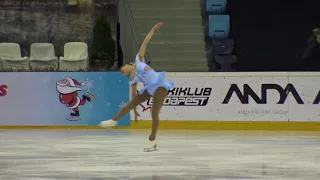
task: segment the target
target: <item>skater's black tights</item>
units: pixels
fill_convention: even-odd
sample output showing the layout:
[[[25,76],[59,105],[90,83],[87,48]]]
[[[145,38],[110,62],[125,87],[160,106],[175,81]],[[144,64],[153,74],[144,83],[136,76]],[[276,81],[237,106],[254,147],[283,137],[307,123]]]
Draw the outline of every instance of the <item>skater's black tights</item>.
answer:
[[[164,88],[163,87],[159,87],[156,91],[153,97],[153,103],[151,113],[152,111],[152,129],[150,137],[149,135],[149,140],[153,141],[154,140],[156,139],[156,136],[159,125],[159,114],[164,102],[165,98],[167,97],[168,91]],[[146,91],[145,90],[143,94],[138,94],[132,98],[130,102],[126,105],[122,107],[118,114],[114,117],[112,119],[116,121],[123,117],[124,116],[131,110],[135,108],[135,107],[149,99],[152,96]]]

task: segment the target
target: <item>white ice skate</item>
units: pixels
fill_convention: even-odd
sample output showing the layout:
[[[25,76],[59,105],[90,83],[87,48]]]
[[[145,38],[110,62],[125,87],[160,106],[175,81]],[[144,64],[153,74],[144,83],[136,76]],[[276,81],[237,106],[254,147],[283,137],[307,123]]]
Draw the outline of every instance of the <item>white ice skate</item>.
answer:
[[[100,122],[100,127],[105,128],[117,126],[117,121],[115,121],[111,119],[109,120],[107,120]]]
[[[152,141],[149,141],[147,145],[144,149],[145,152],[150,152],[158,150],[156,149],[157,145],[157,144],[156,140]]]

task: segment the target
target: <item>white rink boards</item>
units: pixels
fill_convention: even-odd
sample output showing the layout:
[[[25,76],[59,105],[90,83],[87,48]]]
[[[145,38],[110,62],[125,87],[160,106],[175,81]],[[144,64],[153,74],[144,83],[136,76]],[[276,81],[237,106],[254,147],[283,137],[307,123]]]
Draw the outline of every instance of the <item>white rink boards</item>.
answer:
[[[320,122],[319,110],[320,94],[320,73],[290,73],[286,72],[276,73],[268,73],[168,73],[167,78],[175,83],[175,88],[170,91],[160,115],[161,120],[174,121],[250,121],[256,122],[258,121],[307,122]],[[150,109],[152,105],[152,100],[141,104],[138,108],[142,120],[151,120]]]

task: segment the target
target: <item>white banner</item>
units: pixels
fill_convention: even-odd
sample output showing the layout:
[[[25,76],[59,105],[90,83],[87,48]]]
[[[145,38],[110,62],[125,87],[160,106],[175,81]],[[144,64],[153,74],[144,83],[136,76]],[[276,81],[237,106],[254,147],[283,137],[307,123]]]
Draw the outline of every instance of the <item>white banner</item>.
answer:
[[[301,77],[293,76],[289,73],[280,73],[276,76],[267,73],[263,76],[258,76],[258,73],[198,73],[177,73],[173,74],[169,74],[167,78],[175,83],[175,88],[170,90],[160,114],[161,120],[181,120],[204,121],[320,121],[320,106],[319,108],[320,95],[318,95],[320,88],[320,77],[305,76]],[[137,107],[141,120],[151,120],[151,116],[152,98],[144,103]],[[131,120],[134,117],[132,113]]]

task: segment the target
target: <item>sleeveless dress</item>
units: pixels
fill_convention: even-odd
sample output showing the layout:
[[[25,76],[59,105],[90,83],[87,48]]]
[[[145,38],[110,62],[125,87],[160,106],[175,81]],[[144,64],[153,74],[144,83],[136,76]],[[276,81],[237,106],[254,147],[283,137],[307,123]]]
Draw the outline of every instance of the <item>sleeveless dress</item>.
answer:
[[[168,90],[174,87],[174,83],[170,81],[166,81],[165,78],[166,73],[164,72],[157,73],[157,72],[152,69],[150,70],[144,70],[144,69],[149,66],[143,61],[142,63],[139,59],[139,54],[137,54],[136,59],[136,73],[132,81],[129,82],[130,85],[140,82],[144,84],[144,88],[139,91],[139,94],[143,94],[146,89],[150,95],[154,96],[154,95],[156,91],[159,87],[163,87],[167,89]]]

